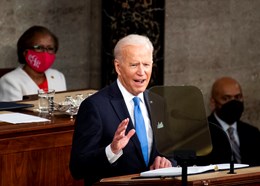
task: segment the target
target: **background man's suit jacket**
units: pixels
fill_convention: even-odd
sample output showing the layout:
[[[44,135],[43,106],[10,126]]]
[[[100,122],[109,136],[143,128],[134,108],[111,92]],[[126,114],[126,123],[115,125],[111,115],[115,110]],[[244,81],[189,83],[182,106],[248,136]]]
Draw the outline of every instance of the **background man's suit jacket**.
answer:
[[[248,164],[251,166],[260,166],[260,134],[259,130],[255,127],[239,120],[237,123],[237,129],[240,142],[240,148],[241,160],[243,164]],[[199,164],[207,164],[226,163],[230,162],[231,152],[230,145],[228,139],[228,137],[215,117],[212,113],[208,118],[212,141],[213,149],[211,153],[205,157],[201,158]]]

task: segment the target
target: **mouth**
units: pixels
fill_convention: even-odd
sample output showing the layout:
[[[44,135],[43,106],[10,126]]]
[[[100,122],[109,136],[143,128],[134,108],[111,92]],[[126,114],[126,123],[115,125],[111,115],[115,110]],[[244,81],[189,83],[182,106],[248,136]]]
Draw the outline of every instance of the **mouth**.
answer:
[[[141,79],[139,80],[135,80],[133,81],[139,84],[143,84],[145,81],[145,79]]]

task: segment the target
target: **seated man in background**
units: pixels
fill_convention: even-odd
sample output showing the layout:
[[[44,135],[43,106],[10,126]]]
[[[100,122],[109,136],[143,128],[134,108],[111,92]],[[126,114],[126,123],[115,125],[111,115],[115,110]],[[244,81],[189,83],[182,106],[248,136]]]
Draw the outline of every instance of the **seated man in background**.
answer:
[[[66,91],[66,83],[65,78],[63,74],[57,70],[51,68],[55,60],[55,56],[58,49],[58,39],[51,31],[44,27],[40,26],[32,26],[22,34],[17,43],[17,48],[18,60],[21,65],[12,71],[4,75],[0,80],[0,101],[19,101],[23,99],[23,96],[28,95],[37,94],[38,89],[53,89],[56,91]]]
[[[240,116],[241,117],[244,110],[244,103],[242,91],[240,84],[234,79],[230,77],[221,77],[215,81],[212,87],[210,103],[211,104],[212,112],[208,118],[213,148],[212,152],[208,155],[201,158],[201,162],[197,164],[204,164],[202,165],[210,164],[229,163],[231,159],[231,154],[233,154],[234,162],[237,163],[248,164],[251,166],[260,166],[260,134],[259,129],[240,120]]]

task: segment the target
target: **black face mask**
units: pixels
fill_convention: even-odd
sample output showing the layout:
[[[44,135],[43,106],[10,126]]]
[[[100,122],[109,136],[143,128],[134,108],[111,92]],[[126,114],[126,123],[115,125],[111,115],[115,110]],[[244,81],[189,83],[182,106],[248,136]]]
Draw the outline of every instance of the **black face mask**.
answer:
[[[224,104],[221,108],[216,110],[216,112],[219,118],[226,122],[226,123],[231,125],[232,124],[236,121],[238,121],[242,115],[242,114],[244,110],[244,106],[243,102],[237,100],[233,100]]]

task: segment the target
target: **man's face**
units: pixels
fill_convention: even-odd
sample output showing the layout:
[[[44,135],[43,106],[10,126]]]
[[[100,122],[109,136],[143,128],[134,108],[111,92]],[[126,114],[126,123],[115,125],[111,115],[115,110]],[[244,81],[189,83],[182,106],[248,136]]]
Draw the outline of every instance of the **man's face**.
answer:
[[[240,88],[238,84],[225,84],[218,88],[218,90],[216,92],[214,99],[212,101],[216,110],[220,109],[224,104],[232,100],[235,100],[243,102],[243,96]]]
[[[152,65],[153,61],[152,56],[152,51],[150,51],[144,47],[142,46],[128,46],[123,49],[123,57],[121,61],[117,59],[115,59],[115,63],[114,61],[116,71],[118,75],[118,78],[122,84],[127,90],[129,92],[134,95],[137,95],[145,91],[149,83],[152,71]]]

